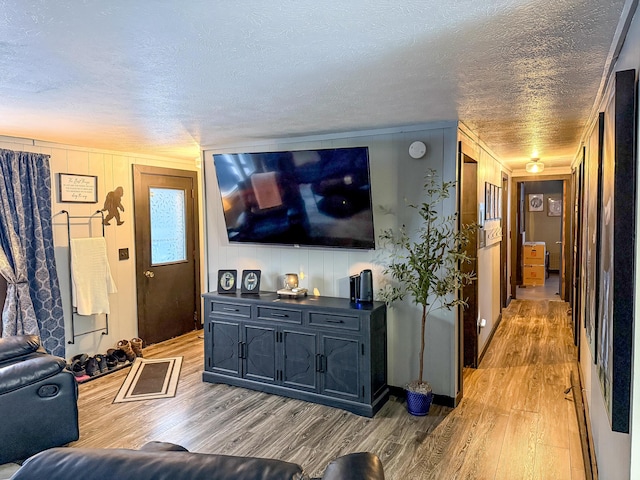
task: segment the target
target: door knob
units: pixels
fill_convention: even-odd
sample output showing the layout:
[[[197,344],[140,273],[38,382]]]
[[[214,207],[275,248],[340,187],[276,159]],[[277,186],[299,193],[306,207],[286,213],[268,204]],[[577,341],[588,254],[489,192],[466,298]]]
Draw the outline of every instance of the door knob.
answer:
[[[144,272],[144,275],[148,278],[152,278],[156,275],[151,271],[148,270]]]

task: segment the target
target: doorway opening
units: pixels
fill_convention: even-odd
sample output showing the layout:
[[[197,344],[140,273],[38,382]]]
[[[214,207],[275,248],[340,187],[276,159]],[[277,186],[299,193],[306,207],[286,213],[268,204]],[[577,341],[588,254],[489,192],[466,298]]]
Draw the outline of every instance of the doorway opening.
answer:
[[[572,261],[569,257],[571,241],[571,224],[572,212],[570,190],[570,176],[561,175],[542,178],[516,178],[514,192],[513,204],[517,206],[513,211],[516,233],[512,239],[512,251],[515,255],[512,262],[512,284],[511,289],[513,299],[569,300],[569,281]]]
[[[462,309],[463,325],[462,366],[476,368],[478,364],[479,349],[478,340],[479,333],[478,328],[478,315],[479,309],[478,300],[478,282],[472,282],[462,288],[462,297],[467,299],[467,308]],[[478,164],[474,159],[461,152],[462,159],[461,168],[460,224],[473,224],[477,222],[478,214],[477,200],[478,196]],[[478,232],[476,228],[467,247],[467,255],[473,259],[471,263],[464,263],[460,266],[462,271],[478,273]]]

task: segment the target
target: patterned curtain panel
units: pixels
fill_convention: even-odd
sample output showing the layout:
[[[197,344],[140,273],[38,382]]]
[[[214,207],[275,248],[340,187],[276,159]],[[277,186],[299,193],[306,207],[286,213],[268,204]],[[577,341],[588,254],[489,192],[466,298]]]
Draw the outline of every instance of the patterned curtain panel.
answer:
[[[45,349],[52,354],[65,358],[65,343],[64,320],[61,297],[55,263],[52,224],[49,155],[13,151],[0,149],[0,240],[0,273],[7,281],[7,296],[2,314],[2,337],[24,334],[38,334]]]

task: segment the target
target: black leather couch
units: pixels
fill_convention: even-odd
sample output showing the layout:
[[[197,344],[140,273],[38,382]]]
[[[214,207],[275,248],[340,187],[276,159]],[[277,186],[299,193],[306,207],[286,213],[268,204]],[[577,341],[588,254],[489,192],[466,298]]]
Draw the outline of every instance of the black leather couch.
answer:
[[[309,478],[299,465],[278,460],[208,454],[192,453],[178,445],[161,442],[149,442],[139,450],[118,449],[54,448],[40,453],[28,459],[16,473],[12,476],[10,480],[31,480],[35,479],[58,480],[76,480],[85,478],[95,480],[304,480]],[[384,480],[383,468],[378,457],[370,453],[354,453],[339,458],[330,463],[324,473],[321,480]]]
[[[66,363],[64,359],[47,354],[41,347],[39,337],[31,335],[22,335],[0,339],[0,464],[23,459],[49,448],[64,445],[79,438],[77,399],[78,386],[73,374],[65,369]]]

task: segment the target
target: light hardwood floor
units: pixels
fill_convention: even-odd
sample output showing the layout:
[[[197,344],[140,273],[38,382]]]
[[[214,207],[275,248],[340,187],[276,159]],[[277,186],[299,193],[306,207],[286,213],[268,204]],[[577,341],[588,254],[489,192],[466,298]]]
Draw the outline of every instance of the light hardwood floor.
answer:
[[[176,398],[115,404],[113,400],[129,369],[120,371],[80,385],[80,439],[70,446],[138,448],[150,439],[179,443],[192,451],[277,458],[302,464],[311,475],[319,476],[331,459],[350,452],[373,451],[382,459],[387,479],[573,479],[584,479],[580,440],[571,394],[565,395],[571,370],[576,368],[566,303],[560,302],[516,300],[511,303],[479,368],[465,372],[465,397],[456,409],[433,406],[429,415],[421,418],[407,415],[403,400],[393,397],[372,420],[337,409],[230,386],[202,382],[203,354],[202,332],[196,332],[144,349],[145,357],[184,356],[184,361]]]

